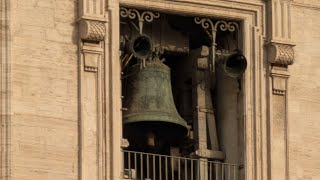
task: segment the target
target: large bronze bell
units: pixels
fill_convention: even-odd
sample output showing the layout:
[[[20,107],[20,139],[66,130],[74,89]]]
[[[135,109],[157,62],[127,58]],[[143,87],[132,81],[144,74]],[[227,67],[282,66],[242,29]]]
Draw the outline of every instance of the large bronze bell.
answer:
[[[148,147],[153,153],[155,150],[160,151],[165,147],[177,145],[187,133],[187,124],[178,113],[175,106],[172,93],[171,85],[170,68],[158,60],[153,60],[149,61],[146,61],[145,67],[141,68],[139,64],[135,65],[131,69],[132,76],[128,77],[126,103],[128,110],[124,112],[123,116],[124,132],[124,137],[128,139],[130,144],[130,149],[144,151],[148,151]]]

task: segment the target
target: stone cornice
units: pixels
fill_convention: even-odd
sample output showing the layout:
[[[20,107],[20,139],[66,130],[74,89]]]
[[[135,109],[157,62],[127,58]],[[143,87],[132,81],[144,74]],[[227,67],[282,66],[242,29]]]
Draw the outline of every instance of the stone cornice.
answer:
[[[292,3],[292,7],[293,6],[304,8],[318,10],[320,10],[320,4],[314,5],[315,4],[301,3],[293,1]]]

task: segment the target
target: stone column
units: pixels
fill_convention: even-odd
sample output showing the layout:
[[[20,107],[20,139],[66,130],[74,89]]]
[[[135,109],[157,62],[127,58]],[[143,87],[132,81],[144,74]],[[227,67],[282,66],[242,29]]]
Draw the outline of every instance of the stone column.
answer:
[[[293,64],[294,58],[294,51],[293,49],[294,45],[291,41],[291,18],[290,14],[291,0],[270,0],[268,3],[268,31],[267,54],[270,65],[269,73],[270,71],[269,96],[269,121],[267,122],[268,130],[268,173],[268,177],[272,180],[284,180],[288,179],[288,118],[287,111],[288,93],[287,91],[288,81],[290,74],[288,68],[289,65]]]

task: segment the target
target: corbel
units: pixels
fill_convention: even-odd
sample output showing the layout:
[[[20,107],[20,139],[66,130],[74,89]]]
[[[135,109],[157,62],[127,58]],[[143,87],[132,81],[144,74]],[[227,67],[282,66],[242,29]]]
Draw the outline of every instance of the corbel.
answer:
[[[293,64],[294,62],[294,48],[293,50],[294,45],[292,44],[272,43],[268,44],[268,60],[270,64],[271,68],[270,77],[271,75],[272,81],[272,90],[273,94],[280,95],[286,95],[287,89],[287,81],[290,76],[289,69],[288,71],[288,66]]]
[[[79,35],[81,40],[81,44],[80,47],[84,57],[83,59],[84,63],[84,70],[88,72],[97,72],[98,64],[99,57],[102,55],[103,49],[103,44],[105,36],[106,30],[105,22],[101,21],[85,19],[81,19],[79,22]]]
[[[294,62],[294,48],[293,50],[294,45],[292,44],[286,44],[273,42],[269,44],[269,51],[268,53],[269,59],[268,59],[271,64],[277,66],[285,66],[292,65]]]
[[[85,41],[99,42],[104,41],[105,36],[106,32],[106,28],[105,23],[104,21],[93,20],[87,19],[81,19],[79,25],[80,31],[80,38]]]

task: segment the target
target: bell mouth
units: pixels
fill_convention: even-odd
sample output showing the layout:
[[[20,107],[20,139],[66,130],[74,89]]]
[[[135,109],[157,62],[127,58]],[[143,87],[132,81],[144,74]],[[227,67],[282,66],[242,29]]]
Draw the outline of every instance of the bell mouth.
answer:
[[[230,55],[230,56],[224,65],[224,69],[227,74],[228,75],[232,77],[238,77],[244,73],[247,67],[247,61],[245,57],[242,53],[237,53]]]
[[[133,53],[133,55],[137,58],[144,59],[148,58],[151,54],[154,46],[150,37],[144,34],[140,34],[136,36],[132,38],[132,39],[129,43],[129,51]]]
[[[130,144],[129,149],[132,150],[145,152],[162,153],[164,152],[166,148],[171,147],[176,147],[180,145],[184,137],[187,135],[188,129],[182,125],[174,123],[163,122],[159,121],[142,121],[140,122],[130,123],[124,124],[123,131],[123,135],[128,140]],[[150,146],[150,133],[154,135],[154,140],[151,140],[154,144],[153,146]]]

